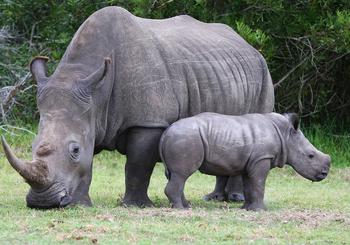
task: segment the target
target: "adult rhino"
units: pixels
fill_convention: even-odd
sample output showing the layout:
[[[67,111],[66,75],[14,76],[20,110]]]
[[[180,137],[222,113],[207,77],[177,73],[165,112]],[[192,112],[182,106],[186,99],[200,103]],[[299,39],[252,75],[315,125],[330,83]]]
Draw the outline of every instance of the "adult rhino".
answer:
[[[207,111],[233,115],[256,112],[269,112],[273,110],[274,98],[272,82],[266,63],[261,55],[228,26],[220,24],[209,24],[201,22],[189,16],[182,16],[161,20],[153,20],[136,17],[121,7],[107,7],[92,14],[78,29],[53,75],[48,77],[46,73],[46,57],[36,57],[30,64],[31,71],[38,84],[37,103],[40,113],[39,132],[32,145],[33,160],[29,162],[18,159],[3,139],[3,145],[7,158],[11,164],[26,180],[31,187],[26,199],[28,207],[37,208],[63,207],[70,204],[92,205],[88,193],[91,180],[93,155],[103,150],[117,150],[128,158],[125,167],[126,181],[125,204],[147,205],[152,204],[147,194],[150,177],[156,162],[160,160],[158,150],[159,139],[164,129],[177,120]]]

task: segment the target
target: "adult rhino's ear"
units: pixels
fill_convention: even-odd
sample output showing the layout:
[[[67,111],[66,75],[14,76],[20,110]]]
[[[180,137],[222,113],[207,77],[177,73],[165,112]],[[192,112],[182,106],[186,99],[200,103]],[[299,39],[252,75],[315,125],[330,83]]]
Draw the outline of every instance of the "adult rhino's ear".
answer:
[[[77,85],[80,90],[84,90],[85,93],[91,94],[98,85],[101,80],[103,79],[107,72],[109,64],[111,63],[111,59],[109,58],[105,58],[102,64],[98,69],[91,73],[88,77],[81,79],[77,81]]]
[[[299,116],[295,113],[286,113],[282,115],[288,119],[288,120],[293,126],[295,130],[298,130],[299,126]]]
[[[30,63],[30,70],[32,74],[38,85],[38,87],[41,87],[45,85],[49,79],[49,78],[47,75],[47,68],[46,64],[49,59],[48,57],[44,56],[38,56],[34,58],[33,58]]]

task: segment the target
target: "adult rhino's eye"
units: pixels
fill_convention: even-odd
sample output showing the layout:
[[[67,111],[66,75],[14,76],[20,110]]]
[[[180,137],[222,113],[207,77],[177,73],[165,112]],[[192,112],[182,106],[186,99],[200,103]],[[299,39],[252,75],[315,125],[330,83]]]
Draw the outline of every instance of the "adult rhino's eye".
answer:
[[[69,150],[70,156],[73,161],[77,161],[79,160],[80,150],[79,144],[75,142],[71,142],[69,145]]]
[[[309,158],[311,159],[314,158],[314,154],[309,154]]]

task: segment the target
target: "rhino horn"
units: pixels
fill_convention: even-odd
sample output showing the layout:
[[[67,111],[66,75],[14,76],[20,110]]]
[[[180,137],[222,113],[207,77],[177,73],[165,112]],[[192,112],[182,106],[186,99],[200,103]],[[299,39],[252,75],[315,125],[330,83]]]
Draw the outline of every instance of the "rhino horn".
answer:
[[[1,139],[3,148],[7,159],[13,168],[31,185],[44,185],[47,183],[48,177],[48,167],[46,163],[42,161],[39,160],[28,162],[17,158],[7,143],[4,137],[2,135]]]
[[[95,71],[87,77],[79,80],[77,81],[80,88],[85,88],[85,90],[92,91],[95,86],[96,88],[97,83],[103,79],[107,72],[108,68],[108,64],[112,63],[110,58],[105,58],[103,64]]]
[[[46,63],[49,59],[48,57],[42,56],[38,56],[34,58],[33,58],[31,62],[30,63],[30,70],[32,74],[37,82],[39,86],[45,84],[48,80]]]

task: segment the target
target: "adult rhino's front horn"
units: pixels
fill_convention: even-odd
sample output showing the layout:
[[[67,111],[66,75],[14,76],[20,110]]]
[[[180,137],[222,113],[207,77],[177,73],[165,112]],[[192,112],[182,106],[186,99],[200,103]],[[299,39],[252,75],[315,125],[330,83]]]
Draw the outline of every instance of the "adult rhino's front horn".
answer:
[[[40,160],[26,161],[24,161],[16,157],[7,143],[4,137],[2,135],[1,139],[3,148],[7,159],[13,168],[31,185],[44,185],[47,183],[48,179],[48,167],[46,163]]]

